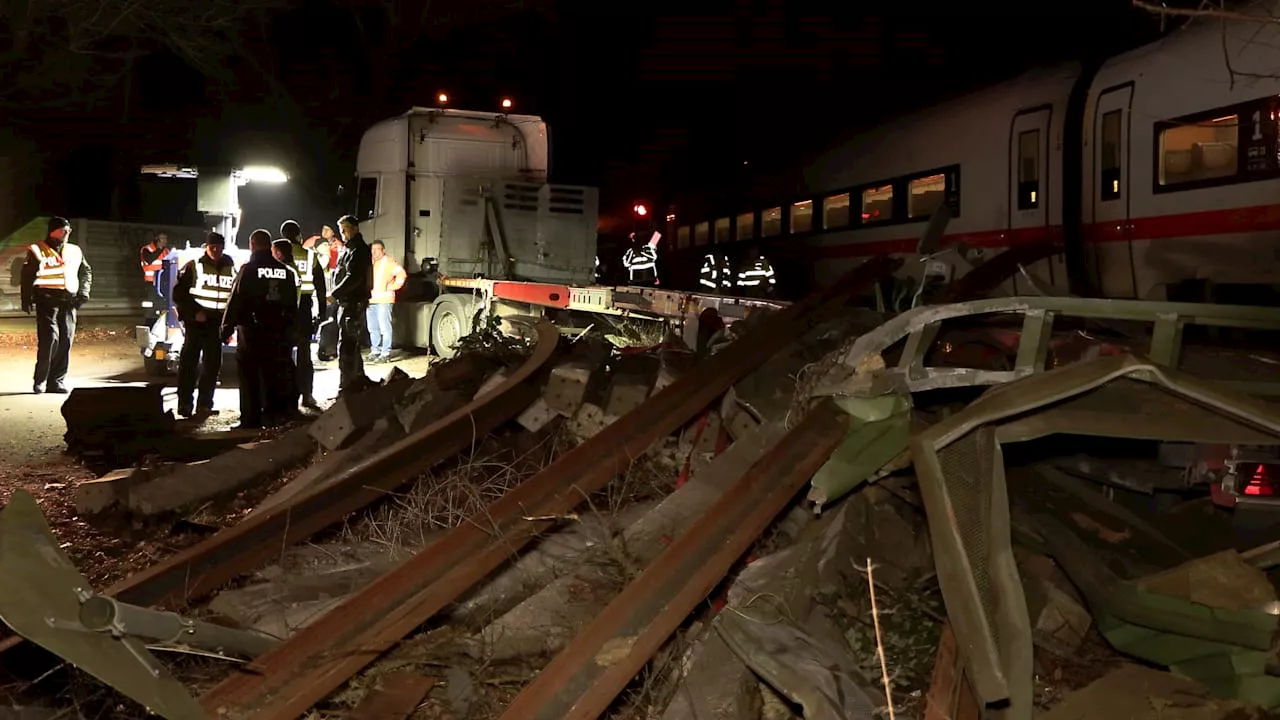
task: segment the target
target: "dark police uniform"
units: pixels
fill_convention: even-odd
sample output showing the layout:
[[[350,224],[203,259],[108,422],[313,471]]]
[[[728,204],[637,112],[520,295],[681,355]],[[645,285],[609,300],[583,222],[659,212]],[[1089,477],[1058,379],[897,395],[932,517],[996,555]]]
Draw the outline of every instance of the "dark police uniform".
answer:
[[[305,248],[300,242],[291,242],[292,261],[297,271],[299,280],[299,302],[293,330],[295,346],[294,358],[297,392],[305,404],[314,405],[314,366],[310,349],[311,338],[316,329],[317,317],[313,308],[313,298],[319,298],[319,316],[323,317],[327,309],[325,305],[326,297],[325,268],[321,265],[315,250]]]
[[[34,306],[37,316],[37,356],[34,374],[33,391],[37,393],[48,391],[58,393],[67,393],[65,381],[69,366],[69,355],[76,329],[76,311],[88,300],[92,283],[92,271],[79,246],[52,234],[70,226],[64,218],[54,217],[48,223],[48,235],[44,240],[30,245],[21,276],[21,303],[25,312],[30,313]]]
[[[231,257],[222,254],[216,262],[205,253],[198,258],[188,262],[179,272],[173,291],[174,303],[183,324],[184,340],[180,360],[178,383],[178,410],[180,415],[189,416],[193,411],[193,394],[196,394],[198,373],[198,401],[194,407],[203,412],[212,411],[214,394],[222,363],[222,339],[220,325],[230,298],[235,278],[234,262]],[[206,317],[199,319],[201,312]]]
[[[270,249],[255,251],[236,276],[222,323],[221,340],[229,339],[233,331],[237,333],[237,358],[239,373],[241,412],[241,427],[254,428],[286,419],[296,413],[290,359],[291,343],[290,334],[298,308],[297,282],[290,267],[273,258]]]
[[[372,293],[373,270],[371,252],[361,233],[357,233],[346,242],[338,260],[338,266],[334,274],[334,284],[332,294],[338,306],[340,390],[360,390],[366,381],[361,354],[361,344],[365,329],[366,310]]]

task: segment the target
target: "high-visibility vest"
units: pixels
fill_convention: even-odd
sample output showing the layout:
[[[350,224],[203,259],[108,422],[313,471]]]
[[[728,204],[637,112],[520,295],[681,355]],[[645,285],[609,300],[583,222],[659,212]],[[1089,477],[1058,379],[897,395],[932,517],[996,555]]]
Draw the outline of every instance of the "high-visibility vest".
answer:
[[[299,286],[298,291],[299,295],[313,295],[315,290],[312,272],[317,259],[314,250],[306,248],[295,242],[291,242],[292,259],[297,273]]]
[[[753,287],[765,284],[772,286],[776,285],[775,273],[771,265],[763,259],[756,259],[748,270],[738,272],[738,285],[741,287]]]
[[[700,270],[700,285],[710,290],[724,289],[731,288],[733,284],[732,273],[729,267],[727,258],[717,256],[713,253],[705,255],[703,264]]]
[[[83,262],[82,251],[78,246],[68,242],[64,242],[60,251],[52,249],[45,241],[29,245],[30,250],[40,261],[33,287],[49,290],[63,290],[73,295],[77,294],[79,287],[79,270]]]
[[[143,247],[140,251],[140,263],[145,276],[146,282],[154,284],[155,278],[155,274],[162,269],[164,261],[171,250],[167,247],[161,251],[153,260],[149,262],[145,259],[144,253],[154,252],[158,249],[153,241]]]
[[[630,248],[625,255],[623,261],[631,279],[635,279],[639,273],[650,271],[656,272],[657,251],[651,246],[645,245],[638,248]]]
[[[191,291],[191,296],[200,307],[214,311],[223,311],[227,307],[235,277],[235,268],[233,263],[219,265],[206,255],[192,261],[196,274]]]

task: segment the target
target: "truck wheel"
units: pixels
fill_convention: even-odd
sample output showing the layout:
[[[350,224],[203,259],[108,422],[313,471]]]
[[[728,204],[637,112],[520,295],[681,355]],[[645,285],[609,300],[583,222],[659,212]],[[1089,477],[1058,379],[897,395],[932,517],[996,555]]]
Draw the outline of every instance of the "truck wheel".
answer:
[[[474,332],[474,307],[468,307],[472,304],[464,302],[455,296],[445,295],[436,299],[431,324],[431,341],[433,349],[440,358],[447,359],[456,356],[458,341]]]

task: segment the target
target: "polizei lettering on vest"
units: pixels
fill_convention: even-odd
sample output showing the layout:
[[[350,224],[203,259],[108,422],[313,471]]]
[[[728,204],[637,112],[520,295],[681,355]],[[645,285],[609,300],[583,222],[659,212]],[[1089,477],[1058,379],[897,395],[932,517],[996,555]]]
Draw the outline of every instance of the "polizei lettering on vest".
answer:
[[[257,277],[260,279],[268,279],[283,280],[287,279],[288,270],[285,268],[264,268],[266,267],[257,269]]]

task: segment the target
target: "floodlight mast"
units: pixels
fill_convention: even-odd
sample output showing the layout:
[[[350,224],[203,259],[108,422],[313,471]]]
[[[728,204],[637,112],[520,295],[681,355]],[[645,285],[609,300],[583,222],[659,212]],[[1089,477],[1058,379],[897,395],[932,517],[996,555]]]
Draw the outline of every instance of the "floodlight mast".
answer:
[[[198,179],[198,211],[204,215],[206,228],[222,235],[232,249],[236,247],[235,240],[241,216],[241,210],[238,200],[238,188],[252,182],[268,184],[281,184],[289,181],[289,174],[279,167],[264,165],[252,165],[230,170],[209,170],[202,176],[198,168],[174,164],[151,164],[140,167],[141,174],[170,178]]]

